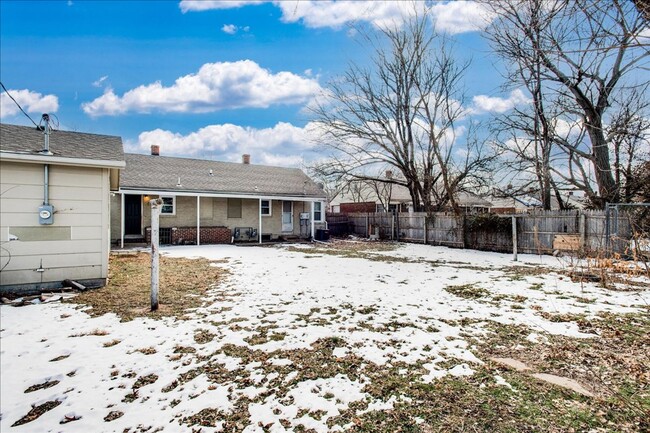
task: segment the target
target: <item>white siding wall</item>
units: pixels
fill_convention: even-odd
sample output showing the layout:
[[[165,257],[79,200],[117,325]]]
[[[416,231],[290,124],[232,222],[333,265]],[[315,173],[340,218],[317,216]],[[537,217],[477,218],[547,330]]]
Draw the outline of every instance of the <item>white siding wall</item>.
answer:
[[[50,202],[55,210],[53,226],[39,225],[38,208],[43,203],[43,165],[0,161],[0,269],[0,285],[14,285],[36,283],[59,282],[66,278],[78,280],[89,279],[106,279],[108,271],[108,257],[110,232],[109,169],[50,165]],[[24,239],[31,237],[38,240],[9,240],[9,233],[25,233]],[[46,272],[35,272],[42,265]]]

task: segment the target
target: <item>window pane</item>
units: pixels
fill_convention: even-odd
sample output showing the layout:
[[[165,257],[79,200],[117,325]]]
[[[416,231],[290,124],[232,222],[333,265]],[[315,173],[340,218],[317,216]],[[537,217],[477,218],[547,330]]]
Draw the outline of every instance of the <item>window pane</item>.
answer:
[[[320,202],[315,202],[314,205],[314,221],[322,221],[322,203]]]
[[[228,200],[228,218],[241,218],[242,216],[242,199],[230,198]]]
[[[161,208],[161,213],[164,214],[174,214],[174,198],[172,197],[162,197],[163,204]]]
[[[261,203],[261,214],[264,215],[271,215],[271,211],[270,202],[269,200],[262,200]]]

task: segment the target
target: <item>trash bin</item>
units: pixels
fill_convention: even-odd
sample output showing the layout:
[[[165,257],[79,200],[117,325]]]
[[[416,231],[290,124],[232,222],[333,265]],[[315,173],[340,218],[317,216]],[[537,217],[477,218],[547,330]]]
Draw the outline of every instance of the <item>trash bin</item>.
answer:
[[[315,239],[319,241],[325,241],[329,240],[329,230],[325,229],[317,229],[316,231],[316,235]]]

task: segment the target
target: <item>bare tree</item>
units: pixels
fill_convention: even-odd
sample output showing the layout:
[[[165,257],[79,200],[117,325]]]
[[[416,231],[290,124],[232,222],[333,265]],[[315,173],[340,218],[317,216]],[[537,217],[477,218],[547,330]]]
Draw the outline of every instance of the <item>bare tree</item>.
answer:
[[[622,119],[627,103],[621,95],[632,89],[644,98],[647,94],[648,78],[642,78],[647,69],[648,46],[641,43],[639,35],[648,28],[648,21],[641,15],[632,2],[623,0],[484,0],[496,18],[488,30],[489,38],[497,54],[503,57],[512,68],[509,77],[512,84],[525,86],[530,91],[533,101],[533,138],[544,145],[539,149],[548,150],[556,147],[564,153],[563,163],[558,166],[547,165],[542,158],[539,175],[546,178],[551,171],[558,182],[565,182],[583,190],[595,205],[601,207],[607,202],[618,202],[621,198],[621,184],[617,181],[611,155],[615,143],[628,128],[612,127],[613,119]],[[550,113],[568,123],[579,123],[582,131],[569,137],[558,134],[551,123]],[[545,178],[544,183],[551,184],[552,180]]]
[[[313,110],[322,131],[321,143],[332,151],[332,158],[327,164],[321,164],[321,170],[335,176],[343,176],[349,179],[380,181],[407,187],[415,209],[436,210],[448,205],[459,212],[456,194],[471,182],[478,182],[482,174],[487,172],[491,157],[486,155],[483,147],[473,134],[463,135],[469,137],[461,149],[458,122],[466,116],[462,84],[463,75],[469,64],[455,60],[447,41],[436,34],[428,16],[414,16],[401,26],[381,30],[379,38],[368,37],[368,42],[374,52],[370,68],[352,64],[340,79],[330,84],[328,100]],[[378,167],[389,167],[399,174],[391,180],[372,174],[379,173]]]

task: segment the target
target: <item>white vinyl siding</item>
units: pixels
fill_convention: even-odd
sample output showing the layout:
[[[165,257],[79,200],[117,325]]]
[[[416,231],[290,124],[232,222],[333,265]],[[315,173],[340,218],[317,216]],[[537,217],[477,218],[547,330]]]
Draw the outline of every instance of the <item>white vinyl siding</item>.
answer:
[[[109,169],[50,165],[50,203],[55,207],[54,222],[51,226],[39,225],[37,209],[43,202],[43,164],[0,161],[0,181],[3,193],[0,197],[0,238],[3,248],[0,252],[0,267],[4,267],[0,277],[0,285],[29,284],[43,282],[59,282],[65,279],[100,279],[107,278],[109,242]],[[13,226],[17,232],[29,232],[32,228],[35,233],[52,228],[52,240],[25,241],[17,240],[7,241]],[[34,271],[42,266],[44,273]],[[60,233],[70,233],[61,239]]]

